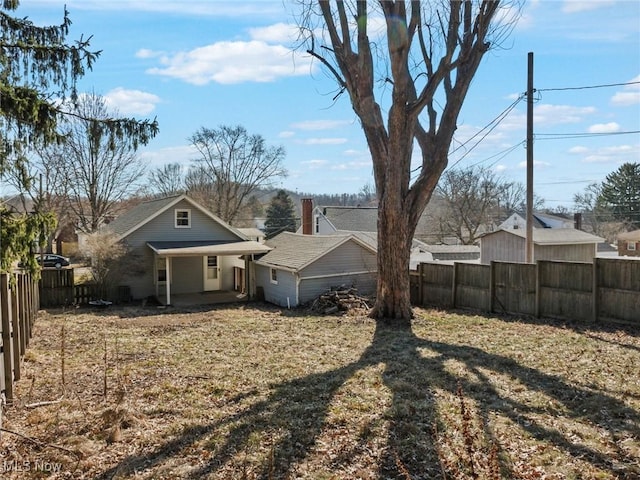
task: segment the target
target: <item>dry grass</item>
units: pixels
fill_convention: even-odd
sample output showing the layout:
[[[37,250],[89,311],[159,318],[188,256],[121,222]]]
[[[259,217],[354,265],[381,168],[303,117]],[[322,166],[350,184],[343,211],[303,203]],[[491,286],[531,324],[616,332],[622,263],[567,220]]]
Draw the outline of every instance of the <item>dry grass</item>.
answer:
[[[364,316],[320,317],[258,305],[201,311],[162,311],[123,308],[101,312],[41,312],[17,390],[19,401],[5,412],[4,427],[37,440],[40,445],[4,432],[0,445],[0,478],[191,479],[432,479],[579,479],[640,478],[640,332],[609,327],[588,328],[552,322],[540,323],[419,309],[412,330],[378,326]],[[62,402],[28,409],[27,404],[58,399],[64,393]],[[26,465],[30,471],[18,472],[14,468]]]

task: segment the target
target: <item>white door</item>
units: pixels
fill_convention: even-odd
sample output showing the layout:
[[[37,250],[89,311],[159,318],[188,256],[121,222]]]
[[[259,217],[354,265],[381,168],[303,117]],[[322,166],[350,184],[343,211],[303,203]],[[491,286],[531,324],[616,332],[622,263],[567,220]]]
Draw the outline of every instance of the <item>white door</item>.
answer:
[[[220,275],[219,260],[218,256],[203,256],[204,278],[204,291],[219,290],[220,288]]]

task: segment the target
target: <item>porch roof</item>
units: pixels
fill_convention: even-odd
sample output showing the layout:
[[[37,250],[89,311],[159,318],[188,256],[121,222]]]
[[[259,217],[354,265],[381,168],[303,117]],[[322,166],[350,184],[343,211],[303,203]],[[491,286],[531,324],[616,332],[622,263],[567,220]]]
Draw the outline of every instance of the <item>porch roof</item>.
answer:
[[[272,250],[268,246],[255,241],[237,241],[233,242],[215,241],[155,241],[146,243],[157,255],[173,257],[182,256],[246,255],[251,254],[262,254]]]

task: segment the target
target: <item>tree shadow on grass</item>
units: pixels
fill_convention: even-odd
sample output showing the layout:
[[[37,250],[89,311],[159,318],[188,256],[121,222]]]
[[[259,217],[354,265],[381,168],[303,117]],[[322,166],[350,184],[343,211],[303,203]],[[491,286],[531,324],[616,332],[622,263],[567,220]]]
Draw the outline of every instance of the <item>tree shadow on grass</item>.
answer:
[[[613,476],[621,474],[620,465],[632,465],[637,461],[615,444],[616,440],[625,437],[637,438],[640,434],[640,414],[614,397],[598,391],[574,386],[562,379],[522,365],[508,357],[492,354],[477,348],[437,342],[417,337],[410,328],[394,328],[379,322],[370,346],[366,348],[358,360],[336,369],[311,375],[274,385],[267,398],[235,398],[230,401],[249,405],[237,413],[207,424],[191,426],[150,452],[125,458],[117,465],[96,477],[102,479],[125,476],[138,471],[153,471],[172,457],[180,457],[185,450],[207,441],[214,433],[226,432],[224,440],[209,447],[213,453],[204,463],[189,471],[188,478],[196,479],[231,473],[234,478],[286,479],[298,477],[298,466],[309,456],[315,454],[319,439],[327,427],[331,404],[341,387],[361,370],[384,364],[382,379],[391,396],[391,404],[383,416],[388,423],[387,444],[377,463],[377,474],[384,479],[420,479],[443,478],[434,426],[441,424],[434,392],[440,390],[454,395],[460,388],[468,400],[474,403],[482,420],[485,438],[496,438],[489,417],[496,414],[511,420],[535,439],[574,457],[578,457]],[[587,446],[571,435],[538,420],[536,415],[554,415],[553,408],[531,406],[499,392],[491,378],[493,374],[503,376],[521,384],[528,390],[546,395],[553,400],[557,414],[589,424],[610,437],[613,454]],[[253,464],[249,475],[237,459],[252,449],[256,439],[268,438],[270,455],[259,465]],[[361,434],[356,444],[331,460],[328,468],[332,473],[345,471],[354,455],[366,448],[367,435]],[[453,374],[447,366],[450,361],[462,363],[467,371],[466,375]],[[509,461],[502,457],[502,476],[511,477]]]

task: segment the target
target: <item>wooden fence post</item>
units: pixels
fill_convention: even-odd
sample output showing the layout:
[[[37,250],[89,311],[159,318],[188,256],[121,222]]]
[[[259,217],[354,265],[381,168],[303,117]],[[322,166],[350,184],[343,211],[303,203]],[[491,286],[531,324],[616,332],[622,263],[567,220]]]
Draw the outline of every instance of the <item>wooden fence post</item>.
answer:
[[[21,339],[23,332],[21,328],[19,310],[20,310],[17,282],[17,280],[11,289],[10,293],[11,301],[11,317],[13,336],[12,341],[14,377],[14,381],[18,381],[21,377],[21,355],[24,353],[21,353]]]
[[[594,323],[598,323],[599,298],[598,271],[599,271],[598,267],[599,259],[596,257],[594,257],[592,275],[592,320]]]
[[[11,304],[11,298],[9,286],[9,279],[7,273],[0,275],[0,296],[4,299],[1,303],[0,313],[2,328],[2,351],[4,370],[2,374],[4,377],[5,396],[7,402],[13,401],[13,348],[11,315],[12,311]]]
[[[421,262],[418,268],[419,276],[418,283],[419,281],[418,290],[418,299],[420,307],[424,306],[424,274],[425,264]]]
[[[454,261],[453,266],[452,278],[451,299],[451,307],[454,308],[456,307],[457,281],[458,283],[458,263]]]
[[[541,276],[540,272],[543,261],[538,260],[535,265],[535,307],[534,314],[536,318],[540,318],[541,287]]]
[[[489,292],[489,312],[492,313],[494,312],[495,300],[495,261],[490,261],[490,269]]]

